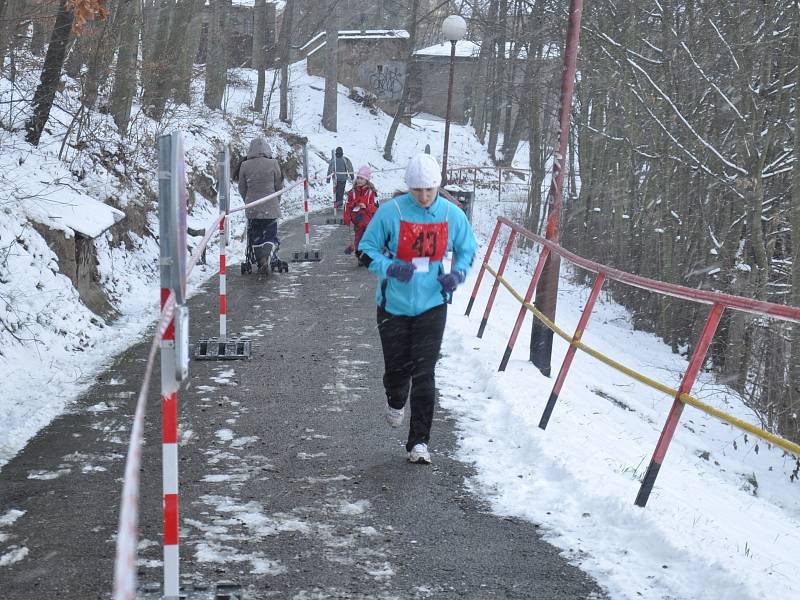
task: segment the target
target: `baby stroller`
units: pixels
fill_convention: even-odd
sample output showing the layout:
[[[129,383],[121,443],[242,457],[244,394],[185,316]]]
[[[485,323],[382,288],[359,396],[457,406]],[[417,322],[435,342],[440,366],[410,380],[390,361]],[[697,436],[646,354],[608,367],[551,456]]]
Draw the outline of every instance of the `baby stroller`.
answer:
[[[256,273],[258,269],[256,254],[251,242],[251,227],[248,221],[246,236],[246,250],[245,259],[241,266],[241,274],[247,274],[252,273],[255,268]],[[288,262],[279,259],[274,250],[271,254],[269,263],[271,272],[279,272],[287,273],[289,270]]]

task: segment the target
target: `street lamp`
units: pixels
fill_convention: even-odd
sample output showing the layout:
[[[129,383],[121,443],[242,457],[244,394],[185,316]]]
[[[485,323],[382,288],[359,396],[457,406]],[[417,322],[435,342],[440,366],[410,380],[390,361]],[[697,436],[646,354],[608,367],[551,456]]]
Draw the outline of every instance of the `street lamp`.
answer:
[[[449,131],[451,115],[452,92],[454,73],[456,49],[456,45],[457,41],[463,38],[466,32],[467,26],[465,21],[460,15],[450,15],[442,22],[442,31],[446,39],[451,41],[451,50],[447,105],[443,152],[441,186],[444,187],[447,182],[447,167],[449,136]]]

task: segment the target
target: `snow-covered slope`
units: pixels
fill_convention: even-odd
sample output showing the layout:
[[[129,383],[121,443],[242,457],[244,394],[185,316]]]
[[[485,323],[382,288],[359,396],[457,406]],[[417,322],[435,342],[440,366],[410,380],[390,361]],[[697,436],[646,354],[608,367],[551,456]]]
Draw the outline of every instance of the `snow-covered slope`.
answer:
[[[800,580],[792,564],[800,552],[800,485],[788,479],[796,462],[782,453],[687,408],[646,510],[632,506],[640,477],[646,467],[671,401],[579,354],[546,433],[536,427],[552,383],[525,361],[528,331],[524,328],[506,373],[496,371],[519,305],[502,290],[483,339],[474,337],[489,287],[486,281],[471,318],[462,317],[476,268],[453,302],[438,379],[443,407],[457,417],[462,434],[458,458],[474,463],[477,474],[468,484],[500,514],[520,516],[541,523],[548,538],[603,584],[614,598],[665,598],[786,599],[800,597]],[[55,111],[52,130],[37,150],[23,143],[21,135],[3,132],[0,174],[14,184],[0,202],[0,305],[5,311],[0,336],[4,382],[0,397],[0,466],[86,387],[114,354],[142,337],[157,313],[157,245],[152,236],[135,234],[121,245],[109,231],[97,240],[100,280],[121,317],[109,325],[81,305],[71,281],[59,273],[55,257],[30,220],[58,227],[41,203],[64,203],[70,198],[114,204],[121,211],[135,203],[150,207],[149,217],[139,230],[157,231],[152,193],[156,186],[154,159],[156,134],[177,127],[184,131],[188,164],[199,172],[211,168],[215,142],[231,140],[241,148],[259,130],[247,108],[252,98],[253,72],[236,71],[226,102],[228,118],[203,108],[198,100],[191,109],[176,107],[166,128],[137,115],[137,139],[123,143],[106,116],[93,115],[94,135],[86,152],[68,148],[63,160],[57,159],[69,114]],[[384,141],[391,119],[348,100],[346,88],[340,88],[338,133],[328,132],[320,126],[324,81],[306,74],[304,62],[292,68],[292,123],[287,132],[309,138],[313,207],[326,207],[331,194],[323,179],[331,149],[341,145],[356,167],[370,163],[381,198],[402,187],[405,160],[428,145],[439,156],[444,124],[440,119],[420,117],[399,129],[392,163],[382,159]],[[686,362],[654,336],[632,330],[626,311],[602,297],[584,341],[660,380],[674,385]],[[486,191],[475,204],[473,221],[484,252],[497,213],[519,216],[522,207]],[[486,152],[468,128],[451,128],[450,164],[489,164]],[[589,290],[562,278],[558,320],[566,330],[574,327]],[[703,399],[752,422],[758,421],[721,387],[706,377],[699,385]],[[509,268],[509,277],[521,290],[526,288],[534,257],[520,252]],[[217,208],[199,195],[193,205],[190,226],[203,227],[211,220]],[[290,151],[271,109],[269,138],[282,157]],[[97,156],[117,156],[122,149],[129,162],[108,169]],[[287,217],[301,212],[300,190],[285,201]],[[216,273],[212,266],[195,271],[195,283]],[[559,364],[566,345],[555,340],[554,368]],[[232,263],[242,254],[241,242],[234,243]],[[73,92],[61,105],[77,102]],[[0,100],[8,98],[9,89],[1,89]],[[208,264],[216,264],[212,246]],[[243,229],[240,216],[233,228]]]
[[[70,406],[71,402],[115,355],[141,337],[156,315],[158,299],[157,241],[147,232],[157,232],[156,177],[157,136],[177,128],[183,133],[189,175],[213,176],[217,145],[229,142],[244,152],[251,138],[263,132],[250,111],[255,87],[252,70],[233,71],[225,102],[226,116],[202,106],[202,86],[196,84],[193,107],[172,107],[164,124],[152,122],[134,106],[135,119],[130,137],[121,140],[109,116],[91,112],[80,150],[72,147],[76,134],[66,131],[79,102],[79,87],[70,79],[53,110],[48,127],[37,149],[25,143],[22,128],[26,115],[17,90],[0,79],[0,102],[15,101],[6,121],[15,123],[16,133],[0,129],[0,303],[0,358],[5,376],[0,398],[0,467],[42,427]],[[401,187],[404,162],[429,142],[435,152],[444,132],[441,120],[416,119],[412,129],[401,125],[394,150],[396,163],[383,160],[382,151],[391,118],[383,113],[375,114],[348,99],[346,87],[340,87],[338,134],[329,132],[320,126],[324,80],[307,75],[304,61],[292,66],[291,127],[270,119],[267,136],[280,158],[295,152],[281,131],[309,138],[312,210],[329,206],[329,188],[324,181],[331,149],[342,145],[356,166],[367,163],[375,169],[375,183],[384,196]],[[110,325],[85,307],[70,279],[61,273],[57,258],[33,223],[73,236],[70,223],[89,235],[98,234],[120,217],[120,210],[145,217],[145,223],[121,222],[123,229],[133,228],[121,243],[119,230],[107,230],[96,239],[99,281],[120,317]],[[453,161],[486,162],[487,154],[465,127],[452,127]],[[190,208],[189,227],[202,228],[212,220],[217,210],[212,201],[198,193]],[[285,217],[301,214],[302,189],[296,188],[283,199]],[[33,89],[37,83],[38,71],[18,78],[17,87]],[[196,282],[216,273],[213,265],[194,272]],[[244,250],[239,238],[229,250],[235,263]],[[243,215],[239,213],[233,218],[233,232],[243,232]],[[209,265],[216,264],[213,243],[208,255]],[[241,203],[234,185],[234,204]],[[274,103],[270,115],[278,114]]]
[[[470,317],[463,316],[478,270],[474,269],[450,310],[442,360],[436,373],[443,407],[457,415],[461,436],[458,458],[474,463],[478,473],[469,483],[474,492],[487,497],[496,512],[540,522],[547,537],[605,586],[613,598],[739,599],[800,598],[800,579],[793,561],[800,551],[800,482],[789,478],[797,468],[796,458],[687,406],[645,510],[632,504],[673,400],[578,352],[546,432],[537,426],[554,383],[527,361],[531,316],[527,317],[506,372],[497,371],[520,306],[501,286],[483,338],[475,337],[492,283],[485,279]],[[654,379],[677,387],[688,363],[655,336],[633,329],[629,313],[601,294],[582,341]],[[590,289],[571,282],[567,266],[561,278],[557,321],[566,331],[574,331]],[[693,391],[704,401],[757,425],[757,417],[708,375],[701,376]],[[482,253],[486,252],[490,224],[498,212],[509,209],[487,193],[476,205]],[[537,257],[519,249],[505,272],[518,290],[526,290]],[[554,342],[553,370],[556,374],[568,346],[557,336]],[[491,262],[496,267],[501,259],[497,254]]]

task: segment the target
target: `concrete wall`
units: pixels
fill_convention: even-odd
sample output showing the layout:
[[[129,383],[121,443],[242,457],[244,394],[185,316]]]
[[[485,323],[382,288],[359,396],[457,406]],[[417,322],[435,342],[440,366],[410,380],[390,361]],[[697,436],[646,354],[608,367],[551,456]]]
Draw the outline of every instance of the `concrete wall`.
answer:
[[[354,38],[341,37],[338,44],[338,79],[340,83],[349,87],[359,87],[374,94],[378,99],[379,105],[385,110],[391,110],[399,100],[405,78],[408,39],[402,38]],[[325,75],[325,46],[308,56],[308,70],[310,74],[322,77]]]
[[[410,92],[411,107],[413,111],[428,113],[445,118],[446,114],[449,77],[450,57],[428,56],[416,56],[412,65],[412,80]],[[453,81],[452,122],[465,123],[472,101],[473,89],[477,60],[473,58],[462,58],[456,57]]]

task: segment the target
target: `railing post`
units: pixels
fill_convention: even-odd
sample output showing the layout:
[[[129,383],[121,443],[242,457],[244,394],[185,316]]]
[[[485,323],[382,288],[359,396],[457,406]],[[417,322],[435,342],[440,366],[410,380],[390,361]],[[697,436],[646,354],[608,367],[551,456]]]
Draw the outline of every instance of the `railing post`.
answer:
[[[307,252],[310,242],[309,208],[308,169],[308,151],[307,142],[303,142],[303,172],[304,180],[303,184],[304,194],[304,221],[305,243],[305,248]],[[334,186],[334,217],[336,217],[335,198],[335,183]]]
[[[220,270],[219,275],[220,296],[219,303],[219,342],[224,345],[227,341],[227,283],[226,279],[228,234],[229,230],[228,216],[230,192],[230,160],[228,147],[225,147],[218,155],[217,166],[218,204],[221,217],[219,233]]]
[[[645,507],[648,500],[672,437],[677,427],[684,405],[681,399],[682,394],[689,394],[705,359],[707,351],[713,338],[725,307],[720,304],[714,304],[710,312],[698,343],[691,358],[659,439],[654,453],[634,503],[638,506]]]
[[[501,191],[502,185],[502,167],[498,167],[498,202],[502,201]]]
[[[333,149],[331,152],[331,159],[333,163],[332,183],[333,185],[332,189],[333,197],[333,212],[334,224],[337,218],[336,195],[336,191],[338,175],[336,168],[336,161],[335,152]],[[307,149],[306,147],[307,143],[304,143],[304,164],[307,165]],[[306,178],[307,181],[307,175]]]
[[[600,271],[597,275],[588,299],[580,318],[571,342],[564,359],[545,408],[539,422],[539,427],[544,430],[548,423],[556,403],[581,339],[588,322],[605,279],[605,274]]]
[[[517,232],[516,229],[512,229],[509,234],[508,241],[504,250],[503,256],[496,276],[484,314],[479,327],[477,337],[481,338],[484,332],[500,283],[499,278],[503,276]]]
[[[466,309],[465,316],[469,316],[478,292],[485,270],[494,248],[501,227],[501,223],[498,219],[490,240],[484,260],[481,265],[480,270]]]
[[[498,371],[504,371],[510,358],[515,343],[526,313],[528,309],[525,305],[529,303],[540,278],[549,253],[549,248],[543,246],[536,267],[519,312],[500,365]]]
[[[177,424],[178,420],[177,397],[180,375],[185,376],[184,366],[185,352],[189,349],[184,347],[187,328],[185,310],[180,310],[186,299],[186,199],[185,170],[182,141],[179,132],[161,137],[159,141],[159,193],[161,304],[162,310],[173,290],[176,297],[176,313],[166,330],[161,343],[162,450],[163,500],[163,596],[164,600],[179,600],[179,529]],[[182,334],[176,337],[176,326],[180,328]]]
[[[224,344],[227,342],[227,329],[226,325],[227,307],[226,263],[226,248],[227,246],[225,238],[227,218],[224,213],[220,221],[219,230],[220,239],[219,248],[220,253],[219,260],[220,265],[219,269],[219,343]]]

